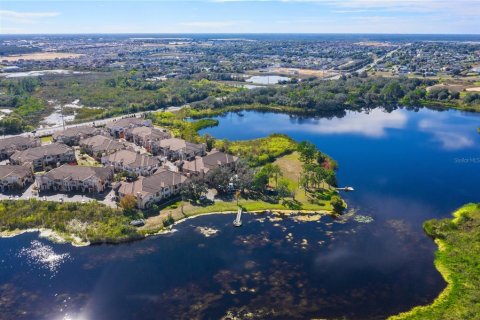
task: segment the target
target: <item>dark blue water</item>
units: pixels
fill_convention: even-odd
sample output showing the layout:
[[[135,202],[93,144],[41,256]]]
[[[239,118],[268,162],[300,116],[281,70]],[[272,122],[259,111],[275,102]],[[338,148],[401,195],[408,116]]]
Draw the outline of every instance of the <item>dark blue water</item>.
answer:
[[[289,218],[280,219],[246,214],[243,228],[232,228],[230,215],[214,215],[188,220],[176,226],[177,232],[123,245],[75,248],[65,244],[54,244],[31,233],[7,239],[0,239],[0,319],[216,319],[233,317],[259,319],[308,319],[313,318],[380,319],[432,301],[446,285],[433,265],[435,245],[421,231],[421,222],[427,218],[448,216],[453,209],[468,201],[478,201],[478,183],[480,176],[480,135],[476,132],[480,119],[477,115],[454,112],[437,112],[423,109],[417,113],[400,109],[390,113],[372,111],[369,115],[352,113],[341,119],[301,119],[285,115],[245,112],[243,117],[233,114],[220,118],[220,126],[206,130],[213,136],[245,139],[263,136],[275,132],[287,133],[298,140],[308,139],[340,162],[339,183],[357,188],[347,196],[351,210],[374,221],[367,223],[353,217],[338,220],[324,216],[320,221],[304,222]],[[218,232],[207,238],[199,228],[208,227]]]
[[[477,186],[480,179],[480,136],[477,132],[480,122],[480,114],[451,111],[440,112],[426,109],[422,109],[417,112],[399,109],[389,113],[376,108],[369,113],[348,113],[344,118],[322,119],[303,118],[281,114],[250,112],[243,112],[241,117],[234,113],[221,117],[219,126],[204,130],[215,137],[241,140],[261,137],[275,132],[288,134],[298,141],[307,140],[316,144],[319,149],[335,158],[340,166],[338,178],[340,184],[354,186],[358,191],[347,195],[351,205],[373,212],[380,218],[403,218],[418,227],[426,219],[447,216],[456,208],[466,203],[479,201],[480,193]]]

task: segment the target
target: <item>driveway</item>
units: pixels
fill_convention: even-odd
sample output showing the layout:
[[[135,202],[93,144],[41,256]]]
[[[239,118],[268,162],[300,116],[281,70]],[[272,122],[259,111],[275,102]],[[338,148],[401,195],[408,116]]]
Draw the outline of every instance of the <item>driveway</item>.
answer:
[[[108,206],[115,208],[118,206],[112,199],[113,194],[114,196],[114,191],[110,189],[103,193],[68,193],[64,193],[49,191],[41,191],[39,195],[33,194],[33,188],[34,184],[32,183],[28,188],[22,191],[11,191],[3,193],[0,193],[0,200],[13,199],[20,199],[24,200],[33,199],[40,199],[38,200],[46,199],[47,201],[62,202],[60,201],[69,202],[86,202],[95,200],[100,202]]]

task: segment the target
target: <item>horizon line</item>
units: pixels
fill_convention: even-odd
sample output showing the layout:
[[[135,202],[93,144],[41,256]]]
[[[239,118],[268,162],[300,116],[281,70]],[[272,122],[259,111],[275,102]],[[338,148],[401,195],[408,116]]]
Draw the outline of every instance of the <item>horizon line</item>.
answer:
[[[0,36],[10,35],[14,36],[23,35],[131,35],[146,34],[150,35],[167,34],[173,34],[177,35],[181,34],[190,35],[229,35],[233,34],[242,35],[259,35],[263,34],[268,35],[457,35],[480,36],[480,33],[395,33],[369,32],[365,33],[361,32],[87,32],[85,33],[0,33]]]

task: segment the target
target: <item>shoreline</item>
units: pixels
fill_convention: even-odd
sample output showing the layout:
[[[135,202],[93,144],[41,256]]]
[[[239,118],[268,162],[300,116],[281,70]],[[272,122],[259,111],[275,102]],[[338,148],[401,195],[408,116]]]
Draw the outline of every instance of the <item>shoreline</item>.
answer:
[[[75,247],[89,247],[89,246],[106,244],[107,245],[119,245],[129,243],[135,241],[141,241],[153,236],[163,235],[175,232],[174,227],[188,220],[205,216],[216,215],[236,214],[236,211],[216,211],[218,212],[201,213],[192,215],[176,220],[170,225],[152,233],[147,232],[143,234],[141,232],[139,237],[134,237],[117,241],[94,242],[84,241],[74,234],[66,235],[60,233],[52,229],[44,228],[34,228],[10,230],[0,231],[0,239],[7,238],[12,238],[26,233],[39,232],[38,237],[46,239],[54,243],[61,244],[69,244]],[[335,213],[328,211],[295,210],[270,210],[265,210],[246,211],[243,213],[256,215],[263,214],[286,216],[292,216],[296,214],[300,216],[328,216],[326,215],[335,216]]]
[[[437,270],[447,284],[443,290],[438,294],[431,303],[423,305],[418,305],[411,308],[410,310],[393,315],[387,318],[387,320],[402,320],[410,318],[408,317],[416,316],[418,312],[422,312],[425,308],[434,308],[447,300],[453,289],[452,273],[438,258],[434,258],[434,265]],[[434,241],[437,246],[436,252],[440,252],[444,253],[446,250],[446,245],[443,241],[439,239],[435,239]],[[429,236],[427,232],[424,233]]]
[[[423,226],[425,234],[431,238],[437,246],[434,263],[435,267],[446,283],[445,287],[430,304],[415,306],[409,310],[391,316],[386,320],[393,320],[450,319],[474,319],[469,316],[478,312],[478,307],[476,295],[478,291],[478,270],[476,261],[473,257],[477,257],[480,247],[473,245],[478,238],[478,226],[480,222],[480,203],[469,203],[454,211],[451,218],[426,220]]]
[[[32,233],[37,232],[39,238],[47,239],[52,242],[60,244],[64,244],[68,243],[75,247],[83,247],[92,245],[91,242],[81,240],[78,236],[72,234],[68,236],[60,233],[52,229],[44,228],[27,228],[29,229],[24,229],[8,230],[0,232],[0,239],[7,238],[11,238],[27,233]]]

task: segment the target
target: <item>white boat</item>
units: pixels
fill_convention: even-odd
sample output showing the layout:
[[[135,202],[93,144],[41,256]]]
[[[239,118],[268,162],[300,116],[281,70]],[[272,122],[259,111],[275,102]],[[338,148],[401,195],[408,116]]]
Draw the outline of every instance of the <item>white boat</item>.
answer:
[[[242,208],[239,207],[237,213],[236,219],[233,221],[233,225],[236,227],[240,227],[242,225],[241,216],[242,212]]]

